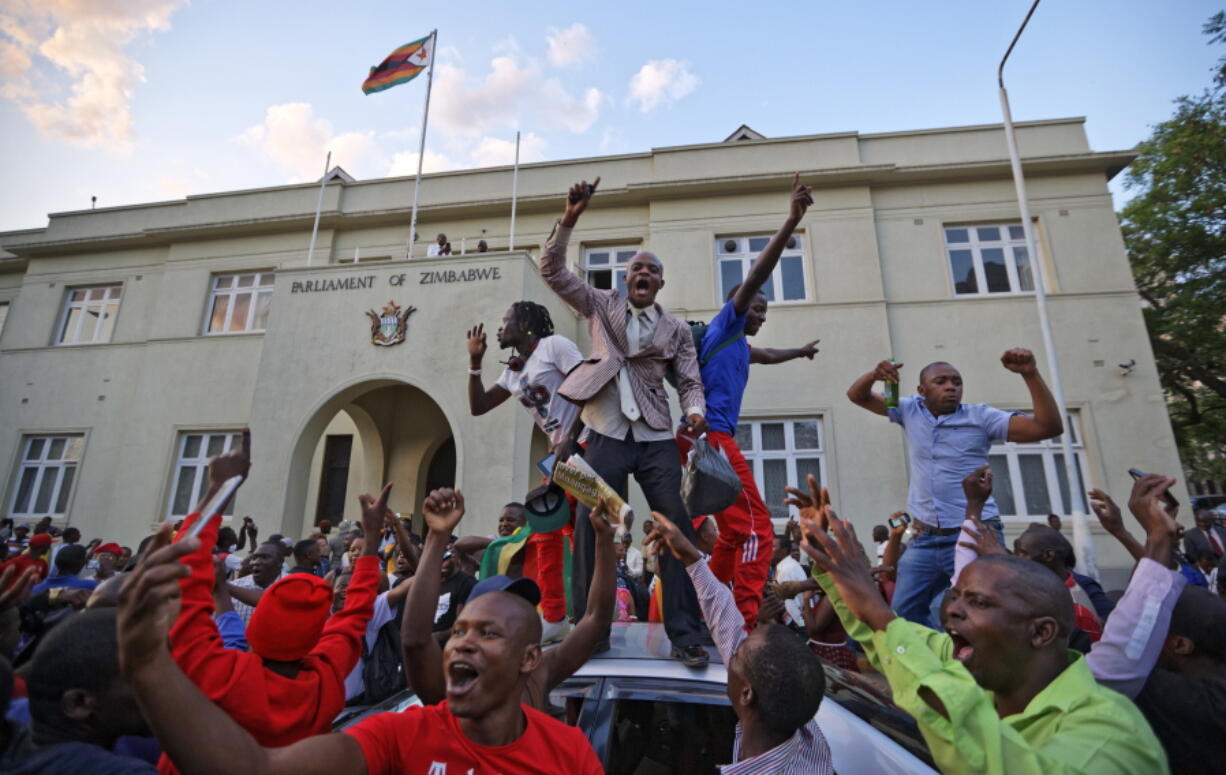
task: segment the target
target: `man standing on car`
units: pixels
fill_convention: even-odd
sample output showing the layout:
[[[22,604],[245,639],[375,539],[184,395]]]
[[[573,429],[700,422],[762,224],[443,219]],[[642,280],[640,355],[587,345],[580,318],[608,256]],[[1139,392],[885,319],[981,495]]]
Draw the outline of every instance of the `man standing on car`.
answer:
[[[949,585],[954,569],[955,547],[967,505],[962,480],[985,463],[993,441],[1034,442],[1052,438],[1064,431],[1055,400],[1040,375],[1032,352],[1022,348],[1007,350],[1000,359],[1005,369],[1021,375],[1031,395],[1034,416],[1000,410],[984,404],[962,404],[963,382],[959,370],[945,362],[932,362],[921,371],[916,394],[902,398],[896,407],[888,408],[883,396],[872,391],[874,381],[899,382],[901,364],[886,360],[856,380],[846,394],[853,403],[903,426],[910,460],[910,481],[907,510],[912,517],[915,535],[899,562],[892,605],[898,615],[912,622],[933,626],[932,604]],[[985,503],[981,519],[1000,534],[999,512],[993,498]]]
[[[567,268],[566,249],[570,234],[598,186],[599,178],[590,185],[583,181],[570,189],[564,213],[545,246],[540,269],[542,278],[565,301],[588,321],[592,355],[577,366],[557,391],[559,395],[583,405],[581,419],[590,432],[584,459],[623,499],[627,497],[628,477],[633,473],[653,510],[667,513],[690,537],[694,533],[680,495],[681,474],[664,383],[665,374],[675,374],[689,432],[696,435],[706,431],[705,401],[690,327],[664,310],[655,300],[664,283],[662,261],[651,252],[640,252],[631,258],[625,277],[626,298],[616,290],[599,290],[586,283]],[[709,657],[700,642],[702,636],[694,590],[679,562],[668,555],[659,559],[659,573],[663,582],[664,624],[673,647],[671,654],[692,668],[705,665]],[[595,538],[585,506],[576,515],[571,599],[576,620],[584,614],[595,558]]]

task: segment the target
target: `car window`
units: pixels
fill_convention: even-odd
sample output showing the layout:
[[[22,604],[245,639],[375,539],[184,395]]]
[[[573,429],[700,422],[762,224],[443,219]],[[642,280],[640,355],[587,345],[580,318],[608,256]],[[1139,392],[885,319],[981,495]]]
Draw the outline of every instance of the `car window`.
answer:
[[[607,765],[607,775],[634,775],[660,772],[717,773],[717,765],[731,763],[736,720],[722,685],[680,681],[670,682],[615,679],[606,688],[606,702],[612,703],[612,720]]]
[[[929,765],[935,767],[928,748],[913,717],[893,704],[891,697],[880,688],[858,674],[843,670],[827,663],[823,663],[826,680],[826,697],[853,713],[862,720],[889,737],[908,751]]]
[[[570,726],[576,726],[586,729],[592,728],[597,708],[601,684],[600,679],[590,678],[571,678],[553,690],[549,696],[549,715]]]

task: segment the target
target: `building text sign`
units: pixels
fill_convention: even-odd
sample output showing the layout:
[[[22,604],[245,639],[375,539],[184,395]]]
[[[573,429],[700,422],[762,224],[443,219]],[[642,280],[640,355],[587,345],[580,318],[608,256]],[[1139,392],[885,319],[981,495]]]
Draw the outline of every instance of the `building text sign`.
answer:
[[[411,284],[426,285],[496,281],[501,280],[501,266],[471,267],[463,269],[421,270],[410,273],[399,273],[390,275],[387,279],[387,284],[393,288]],[[290,294],[329,292],[351,290],[367,290],[375,287],[377,275],[371,275],[291,281]]]

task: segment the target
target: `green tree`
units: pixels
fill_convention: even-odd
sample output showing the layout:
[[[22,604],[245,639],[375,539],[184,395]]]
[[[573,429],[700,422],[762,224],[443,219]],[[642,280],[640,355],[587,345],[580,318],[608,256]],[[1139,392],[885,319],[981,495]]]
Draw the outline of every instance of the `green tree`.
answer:
[[[1138,291],[1145,302],[1144,314],[1184,465],[1193,478],[1226,479],[1226,271],[1226,60],[1223,56],[1214,71],[1214,85],[1199,96],[1178,97],[1174,116],[1154,128],[1153,134],[1136,148],[1139,154],[1125,178],[1126,186],[1139,192],[1120,212],[1121,225]],[[1204,27],[1212,45],[1226,42],[1226,13],[1218,12]]]

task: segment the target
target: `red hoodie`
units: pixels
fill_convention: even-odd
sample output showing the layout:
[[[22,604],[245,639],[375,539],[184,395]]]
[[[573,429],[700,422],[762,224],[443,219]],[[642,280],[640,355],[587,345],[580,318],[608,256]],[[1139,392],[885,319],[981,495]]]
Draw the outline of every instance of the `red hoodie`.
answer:
[[[218,526],[213,523],[200,532],[201,549],[184,559],[193,573],[181,581],[182,609],[170,632],[171,654],[182,670],[208,697],[265,747],[283,747],[306,737],[330,731],[333,718],[343,709],[345,700],[344,680],[360,659],[367,624],[372,615],[380,576],[379,559],[373,555],[357,558],[343,609],[330,617],[316,646],[302,661],[297,677],[290,679],[265,668],[261,656],[224,647],[213,617],[214,568],[211,551],[217,539]],[[164,753],[157,769],[166,775],[178,773]],[[183,536],[199,514],[191,514],[184,522],[178,536]]]

